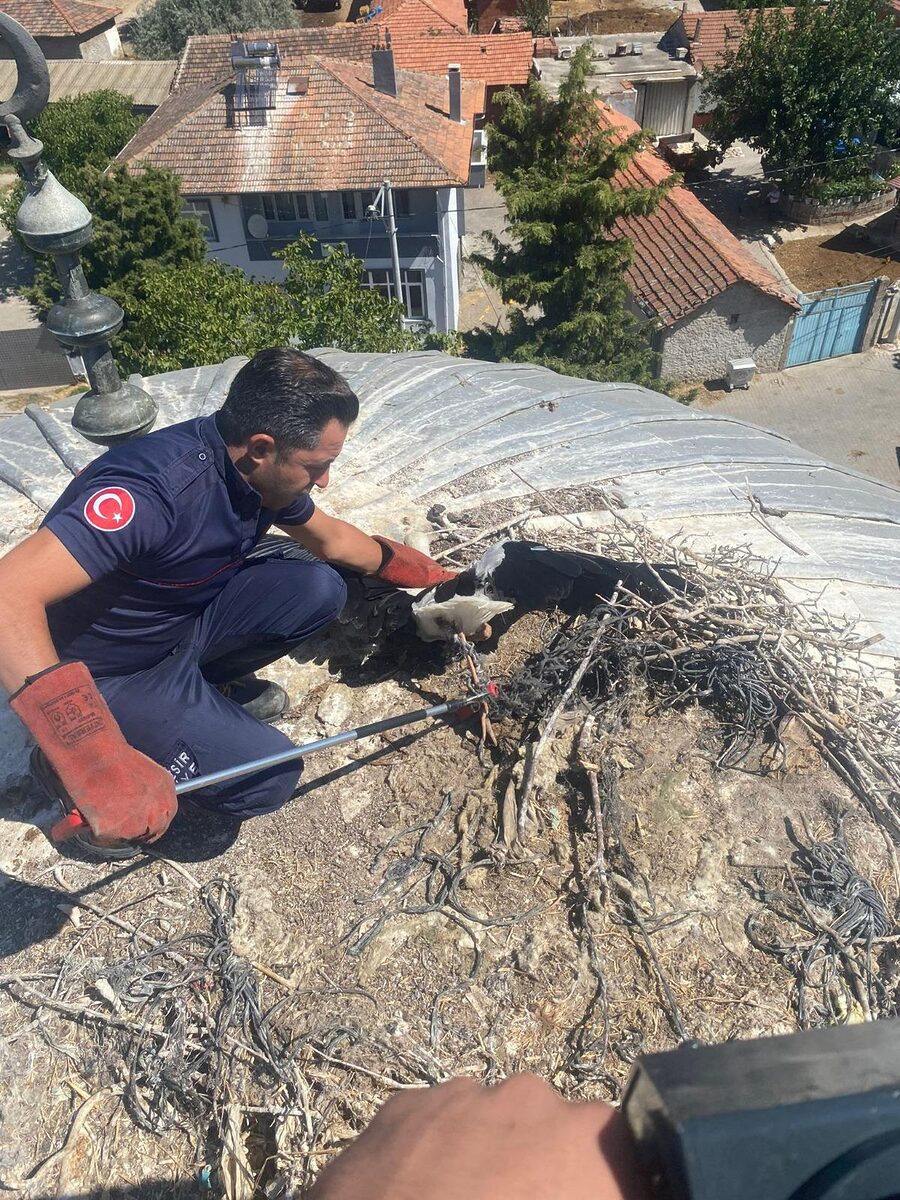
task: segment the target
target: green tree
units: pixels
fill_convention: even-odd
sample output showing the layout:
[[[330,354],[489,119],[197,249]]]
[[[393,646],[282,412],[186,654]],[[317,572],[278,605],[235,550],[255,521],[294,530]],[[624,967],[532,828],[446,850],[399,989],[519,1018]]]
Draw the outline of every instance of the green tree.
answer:
[[[298,321],[296,336],[307,346],[334,346],[350,351],[392,352],[417,348],[421,343],[421,337],[403,326],[404,309],[398,301],[388,301],[375,290],[361,285],[363,262],[340,246],[334,247],[320,259],[315,256],[316,238],[301,234],[280,256],[284,262],[286,274],[283,287],[295,305]]]
[[[253,354],[263,347],[291,342],[302,347],[332,346],[354,351],[387,352],[418,348],[424,343],[420,335],[404,328],[402,307],[361,284],[362,262],[339,247],[323,258],[316,257],[317,241],[303,234],[281,254],[287,271],[283,284],[248,279],[241,271],[213,260],[186,265],[150,266],[144,273],[135,306],[127,312],[126,324],[114,347],[121,368],[146,374],[217,362],[234,355]]]
[[[550,0],[517,0],[516,14],[524,23],[527,29],[531,31],[535,36],[543,36],[549,33],[550,7]]]
[[[104,168],[134,135],[142,123],[141,119],[133,114],[131,98],[111,90],[99,90],[74,97],[51,102],[29,126],[31,133],[44,143],[44,163],[67,187],[72,174],[85,167]]]
[[[900,120],[900,43],[890,10],[879,0],[835,0],[823,5],[811,0],[798,0],[793,10],[743,10],[748,30],[738,45],[727,53],[722,65],[704,79],[704,106],[714,109],[708,134],[721,151],[741,139],[762,153],[762,166],[792,194],[815,194],[825,186],[846,182],[851,191],[870,175],[873,161],[872,144],[881,137],[893,145]]]
[[[595,379],[650,383],[656,363],[644,326],[630,313],[624,273],[633,253],[629,240],[616,234],[613,227],[620,216],[647,215],[655,209],[676,177],[649,189],[613,186],[614,175],[628,164],[644,142],[640,133],[629,137],[613,134],[603,125],[594,95],[587,88],[591,49],[580,47],[556,101],[534,80],[523,95],[509,91],[500,94],[501,116],[489,135],[489,163],[509,213],[505,240],[492,236],[493,255],[477,260],[514,308],[506,331],[477,330],[467,343],[471,354],[503,360],[536,362],[560,372]]]
[[[204,260],[206,247],[198,222],[181,217],[180,181],[174,174],[149,167],[140,175],[131,176],[122,165],[103,173],[92,166],[73,171],[68,184],[73,192],[85,202],[93,217],[93,238],[82,251],[82,262],[90,286],[115,298],[127,312],[133,311],[140,296],[147,264],[184,266]],[[50,257],[36,257],[35,281],[23,292],[42,320],[62,293]]]
[[[29,131],[44,144],[43,161],[64,185],[68,186],[82,168],[88,166],[102,170],[133,136],[143,121],[132,113],[132,99],[113,90],[101,90],[50,103],[29,126]],[[24,195],[24,181],[20,178],[8,191],[0,207],[0,221],[12,234],[15,230],[15,217]]]
[[[180,56],[188,38],[193,35],[269,29],[282,29],[296,26],[298,15],[291,0],[158,0],[142,8],[132,27],[132,38],[137,53],[141,58],[162,59]]]

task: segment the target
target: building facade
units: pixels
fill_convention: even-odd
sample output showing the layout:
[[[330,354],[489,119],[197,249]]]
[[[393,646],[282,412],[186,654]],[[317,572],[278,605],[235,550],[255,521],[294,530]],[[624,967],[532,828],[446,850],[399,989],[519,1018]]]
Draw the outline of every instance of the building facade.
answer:
[[[342,245],[363,261],[363,284],[393,298],[394,286],[391,246],[379,191],[374,188],[336,192],[256,193],[186,197],[184,213],[200,220],[210,256],[244,271],[249,276],[278,282],[285,272],[275,253],[304,233],[316,238],[324,254],[332,245]],[[464,211],[462,188],[416,189],[392,188],[403,303],[410,324],[427,322],[440,331],[455,330],[459,308],[459,260]],[[378,200],[376,216],[366,210]],[[266,225],[265,237],[261,237],[262,223]]]
[[[443,73],[399,69],[393,51],[372,28],[338,27],[333,30],[292,30],[238,43],[219,36],[191,39],[172,94],[118,156],[135,173],[149,164],[173,170],[181,176],[186,212],[201,222],[211,256],[261,279],[280,280],[285,269],[276,254],[303,233],[313,236],[322,255],[339,243],[362,261],[363,283],[391,297],[397,292],[391,243],[399,259],[400,295],[409,322],[447,331],[457,328],[465,189],[483,183],[486,145],[480,119],[485,107],[485,83],[469,78],[451,61]],[[388,191],[394,206],[393,227],[387,203]]]

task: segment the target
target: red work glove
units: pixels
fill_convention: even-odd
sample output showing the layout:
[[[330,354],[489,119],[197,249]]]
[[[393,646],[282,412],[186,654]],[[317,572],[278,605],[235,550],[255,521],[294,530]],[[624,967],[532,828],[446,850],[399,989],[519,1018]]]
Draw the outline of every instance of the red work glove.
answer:
[[[455,578],[457,573],[443,568],[433,559],[409,546],[381,536],[376,536],[375,540],[382,546],[383,552],[382,564],[375,577],[401,588],[424,589]]]
[[[164,833],[177,811],[174,783],[171,773],[128,745],[85,665],[81,661],[56,665],[30,678],[10,699],[10,705],[30,731],[60,779],[74,809],[82,815],[99,845],[117,841],[154,841]]]

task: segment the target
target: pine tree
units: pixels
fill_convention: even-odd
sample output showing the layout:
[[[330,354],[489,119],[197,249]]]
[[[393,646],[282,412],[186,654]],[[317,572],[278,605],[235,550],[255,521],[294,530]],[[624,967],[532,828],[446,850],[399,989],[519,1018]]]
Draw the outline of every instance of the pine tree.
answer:
[[[504,239],[491,235],[493,254],[476,259],[500,290],[504,301],[514,305],[507,331],[476,331],[469,339],[470,353],[506,361],[535,362],[561,372],[593,379],[652,383],[657,360],[649,347],[648,328],[631,313],[624,274],[632,255],[632,244],[613,230],[619,217],[651,214],[675,180],[674,176],[655,187],[622,187],[612,181],[645,143],[642,134],[625,137],[605,128],[594,96],[587,87],[591,49],[580,47],[555,100],[534,80],[524,94],[508,91],[500,94],[501,116],[489,133],[489,164],[509,212]]]

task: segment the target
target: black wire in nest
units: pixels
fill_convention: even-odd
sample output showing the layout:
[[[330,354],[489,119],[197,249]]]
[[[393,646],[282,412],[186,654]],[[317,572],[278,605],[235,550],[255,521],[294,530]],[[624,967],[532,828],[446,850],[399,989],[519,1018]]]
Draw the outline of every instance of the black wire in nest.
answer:
[[[286,1040],[261,1006],[256,973],[251,964],[234,950],[231,940],[238,891],[229,881],[218,879],[204,885],[200,894],[210,919],[211,931],[193,932],[146,950],[133,935],[131,955],[108,969],[105,977],[125,1009],[134,1010],[134,1030],[116,1031],[125,1068],[124,1103],[137,1126],[156,1133],[172,1128],[187,1129],[213,1119],[226,1098],[235,1062],[243,1063],[251,1080],[260,1083],[269,1093],[273,1087],[283,1087],[286,1103],[295,1103],[299,1093],[297,1073]]]
[[[600,605],[577,626],[571,620],[561,627],[554,627],[545,645],[537,652],[529,656],[519,668],[503,682],[497,703],[498,713],[536,724],[545,716],[568,685],[575,671],[584,658],[599,628],[610,612],[609,606]],[[601,641],[579,687],[579,697],[594,710],[611,696],[627,673],[628,661],[632,654],[629,640],[614,623]]]
[[[761,912],[748,917],[745,930],[753,947],[779,958],[795,977],[793,998],[800,1027],[807,1028],[846,1020],[854,1005],[876,1017],[898,1016],[898,1005],[877,973],[872,944],[891,933],[894,924],[880,891],[858,871],[849,856],[841,818],[833,840],[802,842],[788,821],[786,828],[796,848],[786,872],[792,890],[770,888],[764,883],[762,871],[756,870],[754,893],[764,906]],[[806,936],[790,938],[788,931],[799,928]],[[763,934],[763,922],[771,932]]]
[[[744,761],[758,737],[767,734],[774,737],[783,710],[763,680],[761,664],[757,656],[746,648],[713,644],[708,647],[675,651],[651,669],[653,677],[669,684],[677,694],[661,701],[662,707],[670,707],[692,699],[711,709],[721,721],[724,747],[717,760],[718,767],[735,767]]]
[[[759,736],[776,736],[778,722],[784,710],[768,688],[758,656],[748,648],[714,644],[704,648],[674,649],[641,629],[630,626],[627,612],[620,620],[611,622],[579,687],[579,699],[595,712],[626,689],[638,675],[651,680],[657,690],[664,690],[658,704],[664,708],[695,701],[714,712],[722,723],[723,749],[717,759],[718,767],[734,767],[743,762]],[[553,633],[547,644],[505,681],[498,704],[500,713],[538,724],[565,689],[602,623],[609,618],[610,608],[602,604],[575,628],[569,623]]]

